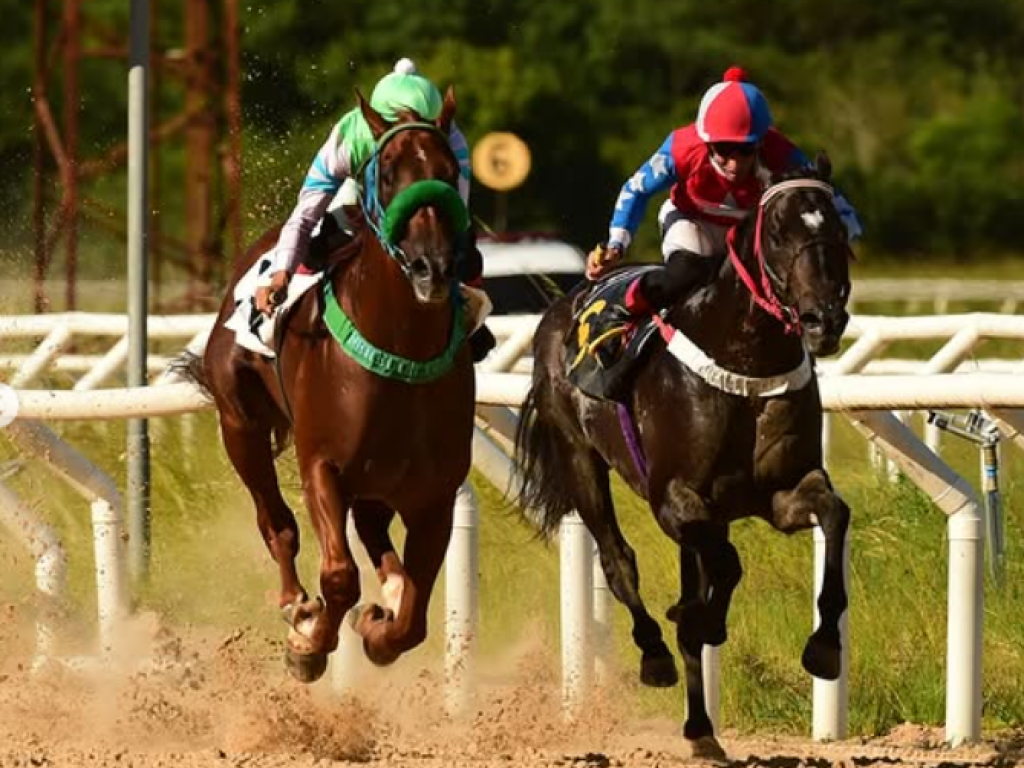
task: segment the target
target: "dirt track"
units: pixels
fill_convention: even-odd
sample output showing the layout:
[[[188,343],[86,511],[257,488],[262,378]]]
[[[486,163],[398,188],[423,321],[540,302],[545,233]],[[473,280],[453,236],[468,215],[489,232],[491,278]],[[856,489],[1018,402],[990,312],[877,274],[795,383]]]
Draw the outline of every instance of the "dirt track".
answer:
[[[0,766],[96,766],[124,768],[273,768],[345,765],[427,768],[470,767],[664,768],[692,763],[677,723],[668,721],[629,722],[607,697],[595,701],[582,719],[569,725],[559,715],[558,688],[551,661],[541,649],[523,648],[501,673],[502,682],[480,696],[472,722],[454,725],[444,717],[438,674],[391,672],[354,698],[337,698],[326,683],[308,689],[288,680],[279,662],[281,647],[254,631],[240,631],[216,638],[185,630],[167,631],[152,620],[136,633],[135,644],[163,670],[125,674],[83,675],[55,666],[33,674],[13,649],[25,646],[25,637],[13,638],[11,621],[0,632]],[[941,731],[905,726],[884,739],[819,746],[797,738],[764,739],[738,738],[727,732],[722,740],[733,766],[800,766],[930,765],[957,766],[1008,765],[1024,761],[1024,740],[1009,740],[956,750],[941,748]]]

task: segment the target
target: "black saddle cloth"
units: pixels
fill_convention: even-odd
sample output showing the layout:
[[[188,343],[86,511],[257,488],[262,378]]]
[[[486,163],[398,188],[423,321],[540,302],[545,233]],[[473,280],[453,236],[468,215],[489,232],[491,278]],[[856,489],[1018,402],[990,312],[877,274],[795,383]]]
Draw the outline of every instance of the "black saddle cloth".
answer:
[[[652,345],[651,338],[660,338],[652,316],[638,317],[630,315],[624,306],[625,295],[632,282],[646,272],[663,267],[652,265],[620,268],[576,296],[572,323],[566,337],[566,376],[572,384],[589,396],[624,403],[630,392],[633,376],[641,360]]]

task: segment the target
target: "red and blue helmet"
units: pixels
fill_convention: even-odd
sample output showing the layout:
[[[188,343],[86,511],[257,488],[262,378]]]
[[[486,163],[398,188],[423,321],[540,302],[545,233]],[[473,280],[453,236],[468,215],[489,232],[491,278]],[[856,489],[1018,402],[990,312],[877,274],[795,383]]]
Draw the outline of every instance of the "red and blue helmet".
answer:
[[[723,142],[746,143],[755,143],[761,140],[773,123],[767,100],[757,87],[746,81],[746,73],[741,68],[733,66],[726,71],[721,82],[710,87],[702,98],[696,122],[696,131],[703,141],[709,143]]]

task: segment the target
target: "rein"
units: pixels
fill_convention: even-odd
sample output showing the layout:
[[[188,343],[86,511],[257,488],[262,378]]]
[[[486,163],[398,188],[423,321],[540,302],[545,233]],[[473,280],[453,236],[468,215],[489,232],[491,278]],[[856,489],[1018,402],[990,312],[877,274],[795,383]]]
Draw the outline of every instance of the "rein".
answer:
[[[831,199],[834,195],[833,187],[828,183],[813,179],[795,179],[780,182],[766,189],[758,203],[754,237],[754,253],[760,274],[760,288],[743,264],[735,246],[737,227],[730,228],[727,236],[728,252],[734,268],[751,295],[755,303],[770,315],[782,323],[787,334],[802,334],[802,327],[796,309],[781,302],[773,285],[782,282],[769,266],[764,256],[763,245],[763,222],[768,203],[786,191],[812,189],[826,192]],[[799,246],[794,261],[806,249],[823,241],[811,240]]]
[[[372,154],[357,171],[357,177],[363,178],[360,200],[366,221],[388,255],[398,263],[407,278],[411,275],[411,266],[408,256],[398,244],[403,227],[418,208],[428,205],[437,205],[449,218],[457,234],[461,236],[470,228],[469,213],[456,188],[438,179],[421,180],[414,182],[399,192],[386,207],[381,204],[379,184],[380,153],[397,134],[411,130],[428,131],[444,138],[442,131],[432,123],[419,121],[399,124],[388,129],[377,141]],[[455,255],[457,260],[461,257],[461,252]]]

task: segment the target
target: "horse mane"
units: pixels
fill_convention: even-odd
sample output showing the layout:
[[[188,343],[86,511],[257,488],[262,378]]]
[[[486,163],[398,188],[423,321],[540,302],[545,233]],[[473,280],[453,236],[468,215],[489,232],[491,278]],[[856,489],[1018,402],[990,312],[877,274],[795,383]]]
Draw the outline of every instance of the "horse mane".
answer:
[[[817,154],[816,158],[800,165],[789,168],[779,173],[772,175],[769,187],[780,182],[801,179],[813,179],[832,184],[832,169],[831,162],[824,150]]]

